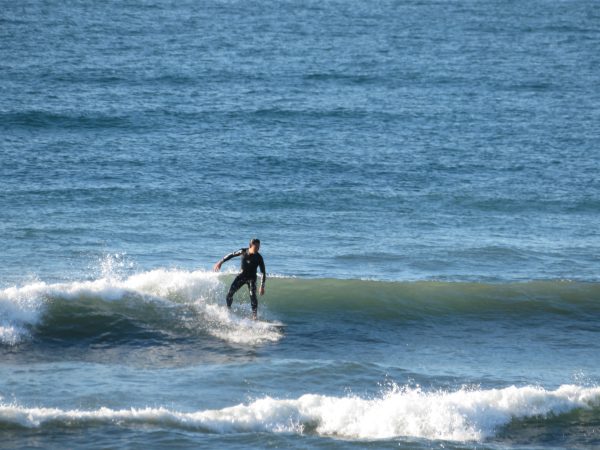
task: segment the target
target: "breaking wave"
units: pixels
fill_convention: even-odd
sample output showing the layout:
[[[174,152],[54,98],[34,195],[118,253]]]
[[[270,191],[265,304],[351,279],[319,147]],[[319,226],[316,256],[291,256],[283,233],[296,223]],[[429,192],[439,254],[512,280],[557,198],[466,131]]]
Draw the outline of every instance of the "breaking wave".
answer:
[[[0,428],[21,427],[81,427],[107,423],[125,427],[138,424],[163,428],[183,428],[201,432],[220,433],[264,432],[273,433],[305,433],[349,439],[385,439],[403,437],[456,441],[480,441],[494,437],[510,424],[534,417],[545,422],[559,420],[562,415],[586,409],[598,415],[600,404],[600,388],[588,388],[572,385],[564,385],[553,391],[531,386],[484,390],[469,390],[424,392],[418,388],[394,388],[378,398],[368,399],[352,396],[341,397],[307,394],[295,399],[277,399],[266,397],[248,403],[215,410],[201,410],[194,412],[184,412],[162,408],[134,408],[117,410],[104,407],[93,410],[68,410],[40,407],[28,408],[13,404],[0,404]]]
[[[218,275],[213,272],[157,269],[122,278],[106,275],[94,280],[50,284],[39,281],[0,290],[0,344],[11,345],[33,339],[101,338],[115,341],[206,334],[232,343],[249,344],[278,341],[282,336],[280,322],[249,321],[249,304],[245,290],[239,292],[232,315],[224,306],[224,298],[231,274]],[[266,296],[260,298],[260,316],[280,320],[310,314],[318,315],[318,320],[329,322],[339,319],[339,314],[360,314],[362,320],[426,320],[440,316],[457,315],[509,318],[519,320],[542,315],[584,316],[594,323],[600,311],[600,284],[568,281],[539,281],[499,284],[421,281],[415,282],[387,282],[379,281],[270,277]]]
[[[192,335],[203,333],[234,343],[251,344],[278,340],[282,336],[278,324],[260,321],[253,321],[244,317],[244,310],[239,314],[231,313],[223,306],[224,284],[216,274],[203,271],[188,271],[159,269],[134,275],[121,280],[109,276],[89,281],[49,284],[40,280],[20,287],[11,287],[0,291],[0,342],[6,345],[16,345],[23,341],[37,337],[55,339],[97,337],[116,340],[154,337],[158,338],[176,335]]]

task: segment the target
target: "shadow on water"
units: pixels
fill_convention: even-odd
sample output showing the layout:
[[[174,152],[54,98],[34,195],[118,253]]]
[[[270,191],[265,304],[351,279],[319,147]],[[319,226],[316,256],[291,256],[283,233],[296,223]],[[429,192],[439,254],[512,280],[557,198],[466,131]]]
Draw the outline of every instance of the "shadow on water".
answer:
[[[4,346],[0,347],[0,356],[5,364],[27,364],[76,360],[84,363],[123,364],[141,368],[181,367],[199,364],[226,364],[244,362],[252,362],[261,355],[261,350],[250,347],[232,345],[224,343],[216,338],[210,338],[204,341],[189,339],[156,340],[154,339],[130,341],[126,343],[81,341],[82,342],[63,342],[59,341],[39,342],[26,342],[10,347]]]
[[[577,409],[560,415],[536,416],[512,421],[500,430],[494,439],[495,442],[508,444],[512,447],[535,444],[540,445],[560,446],[566,448],[600,448],[600,436],[598,432],[600,428],[600,408],[596,407],[589,409]]]

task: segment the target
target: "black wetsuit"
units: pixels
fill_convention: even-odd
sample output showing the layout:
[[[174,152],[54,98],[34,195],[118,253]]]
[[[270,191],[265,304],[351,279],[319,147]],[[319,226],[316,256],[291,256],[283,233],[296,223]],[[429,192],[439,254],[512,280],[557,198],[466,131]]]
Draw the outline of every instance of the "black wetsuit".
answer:
[[[244,284],[248,285],[250,293],[252,311],[256,315],[258,304],[256,292],[257,268],[260,268],[262,275],[261,288],[265,288],[266,276],[266,272],[264,262],[262,257],[259,252],[250,254],[246,247],[225,256],[220,262],[221,264],[237,256],[242,256],[241,263],[241,271],[233,281],[227,295],[227,306],[231,307],[233,296]]]

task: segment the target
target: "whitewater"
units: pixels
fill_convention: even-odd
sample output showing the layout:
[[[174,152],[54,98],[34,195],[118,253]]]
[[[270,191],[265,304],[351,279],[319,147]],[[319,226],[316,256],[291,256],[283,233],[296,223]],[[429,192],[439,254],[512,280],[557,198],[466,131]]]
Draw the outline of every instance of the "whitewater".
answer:
[[[534,417],[541,421],[560,420],[561,416],[576,410],[588,410],[600,413],[600,388],[587,388],[565,385],[553,391],[547,391],[538,387],[509,388],[486,390],[461,390],[453,392],[437,392],[425,393],[417,388],[396,388],[377,399],[364,399],[352,396],[341,398],[310,394],[288,400],[265,398],[219,410],[188,412],[175,411],[164,408],[151,408],[116,410],[104,407],[93,411],[36,407],[28,408],[0,403],[0,424],[5,427],[25,427],[30,428],[61,425],[68,427],[91,427],[107,423],[122,426],[141,424],[151,427],[173,427],[208,433],[241,433],[256,432],[279,433],[312,433],[339,438],[368,440],[404,437],[451,441],[480,441],[492,437],[504,426],[511,422]]]
[[[16,345],[23,339],[31,338],[30,330],[45,320],[66,322],[74,318],[69,313],[70,309],[85,308],[90,318],[106,308],[116,315],[126,314],[133,322],[138,321],[146,323],[162,320],[175,327],[192,326],[196,323],[202,323],[203,330],[232,342],[258,343],[264,340],[277,340],[280,336],[275,327],[266,323],[232,315],[221,305],[217,304],[217,295],[224,296],[223,285],[213,273],[204,271],[181,271],[160,269],[130,276],[123,281],[110,275],[96,280],[76,282],[50,284],[40,281],[18,287],[10,287],[0,291],[0,341],[5,344]],[[67,325],[85,328],[88,323],[84,317]],[[195,313],[194,324],[185,318],[185,314],[191,310]]]

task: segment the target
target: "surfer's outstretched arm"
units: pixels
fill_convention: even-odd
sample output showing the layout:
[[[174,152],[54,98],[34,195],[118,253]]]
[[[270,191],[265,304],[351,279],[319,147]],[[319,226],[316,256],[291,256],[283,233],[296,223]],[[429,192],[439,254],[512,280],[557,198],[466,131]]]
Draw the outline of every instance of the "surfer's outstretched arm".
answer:
[[[213,270],[215,271],[219,271],[223,263],[235,257],[239,256],[243,253],[244,249],[240,249],[240,250],[230,253],[225,256],[219,261],[214,265]]]

